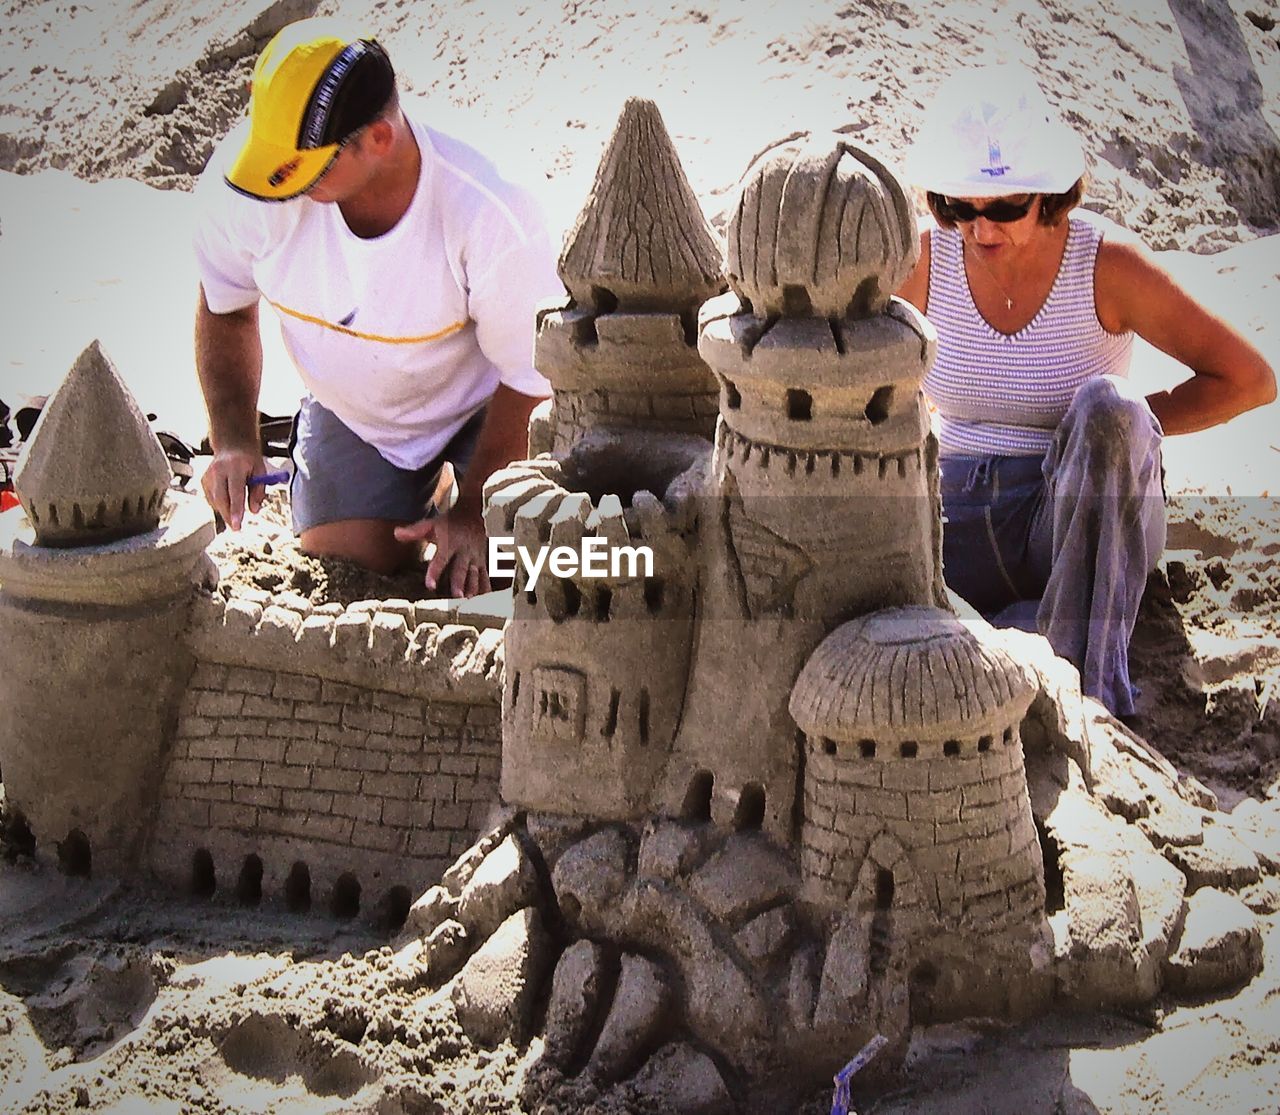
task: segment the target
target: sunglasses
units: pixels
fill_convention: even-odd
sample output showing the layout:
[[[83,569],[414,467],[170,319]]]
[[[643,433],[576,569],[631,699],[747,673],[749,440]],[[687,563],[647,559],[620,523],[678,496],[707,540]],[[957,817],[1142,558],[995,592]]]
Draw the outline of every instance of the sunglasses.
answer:
[[[971,222],[981,217],[996,223],[1009,223],[1025,218],[1035,201],[1035,195],[1031,194],[1022,202],[1016,202],[1003,199],[994,201],[980,209],[967,202],[943,196],[937,195],[936,207],[939,217],[951,222]]]

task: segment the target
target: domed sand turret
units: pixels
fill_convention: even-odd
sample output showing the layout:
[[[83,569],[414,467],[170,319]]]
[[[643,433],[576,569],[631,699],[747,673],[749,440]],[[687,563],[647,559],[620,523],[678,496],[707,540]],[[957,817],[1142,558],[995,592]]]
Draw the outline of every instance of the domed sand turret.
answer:
[[[816,1018],[829,1023],[861,1008],[864,993],[889,1002],[887,989],[908,982],[943,1013],[1016,1014],[1042,1000],[1050,988],[1044,977],[1049,953],[1043,859],[1028,794],[1019,726],[1037,688],[1019,665],[998,647],[987,624],[970,625],[937,608],[909,607],[873,613],[839,627],[816,649],[797,678],[790,704],[805,750],[801,870],[804,896],[835,922]],[[866,982],[845,980],[840,974],[852,958],[861,957]]]
[[[842,625],[816,648],[795,682],[789,708],[806,741],[802,867],[808,896],[832,910],[848,903],[865,875],[864,862],[882,836],[887,836],[920,886],[908,904],[920,929],[936,920],[985,932],[1037,927],[1044,909],[1043,864],[1028,797],[1019,726],[1037,688],[1024,670],[983,633],[992,634],[986,624],[971,625],[935,608],[909,607],[874,613]]]
[[[919,253],[914,214],[901,184],[874,155],[839,138],[806,135],[768,148],[744,174],[740,203],[728,231],[728,276],[731,287],[760,316],[866,317],[884,311],[891,295],[909,275]]]

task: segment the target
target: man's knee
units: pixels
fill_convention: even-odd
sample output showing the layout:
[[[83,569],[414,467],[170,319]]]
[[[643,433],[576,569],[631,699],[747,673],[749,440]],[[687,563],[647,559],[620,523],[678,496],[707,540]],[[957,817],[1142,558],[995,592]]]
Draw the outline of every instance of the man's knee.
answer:
[[[1113,449],[1123,446],[1130,447],[1137,441],[1159,442],[1160,434],[1155,418],[1144,398],[1126,378],[1099,375],[1087,381],[1075,391],[1067,416],[1078,428],[1081,435],[1098,448]]]
[[[350,561],[378,574],[387,575],[397,572],[406,567],[416,556],[416,546],[399,542],[394,536],[395,522],[378,519],[348,519],[316,525],[302,531],[299,537],[299,545],[302,552],[311,556],[338,558]]]

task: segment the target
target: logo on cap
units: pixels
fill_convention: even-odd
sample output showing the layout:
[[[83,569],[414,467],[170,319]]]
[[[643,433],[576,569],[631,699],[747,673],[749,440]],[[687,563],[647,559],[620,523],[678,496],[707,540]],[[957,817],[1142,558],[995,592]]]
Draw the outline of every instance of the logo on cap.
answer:
[[[998,141],[988,138],[988,166],[980,169],[980,173],[993,177],[1001,177],[1012,168],[1001,162],[1001,149]]]
[[[297,170],[301,162],[300,158],[295,158],[277,167],[268,179],[269,185],[273,187],[279,187],[291,177]]]

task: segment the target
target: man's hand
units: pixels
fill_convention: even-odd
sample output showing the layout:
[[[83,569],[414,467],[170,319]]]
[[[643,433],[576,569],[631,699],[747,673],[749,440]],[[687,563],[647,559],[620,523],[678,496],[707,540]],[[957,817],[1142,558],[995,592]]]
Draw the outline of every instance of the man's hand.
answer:
[[[447,570],[448,574],[448,596],[454,598],[468,598],[491,590],[487,570],[487,537],[479,512],[459,506],[448,513],[395,528],[395,538],[402,543],[434,541],[436,549],[426,571],[425,587],[435,593]]]
[[[463,473],[456,504],[446,513],[395,529],[395,538],[402,543],[435,541],[436,551],[428,566],[425,581],[427,589],[434,592],[448,569],[448,595],[458,599],[491,591],[487,568],[487,538],[482,517],[482,488],[489,475],[520,457],[527,449],[527,430],[531,411],[541,400],[499,384],[490,401],[472,459]],[[438,505],[449,488],[443,470],[433,500]]]
[[[240,530],[246,506],[246,494],[248,510],[256,514],[260,509],[265,493],[265,486],[260,484],[248,485],[249,479],[255,475],[260,476],[266,472],[264,458],[257,448],[248,450],[236,449],[218,449],[202,478],[202,486],[206,499],[232,530]]]
[[[210,421],[210,440],[214,449],[213,459],[202,479],[202,488],[210,505],[234,531],[242,526],[249,477],[265,473],[258,420],[257,404],[262,364],[257,305],[224,314],[212,314],[201,286],[196,315],[195,340],[197,370]],[[260,484],[248,490],[248,510],[257,513],[266,491]]]

